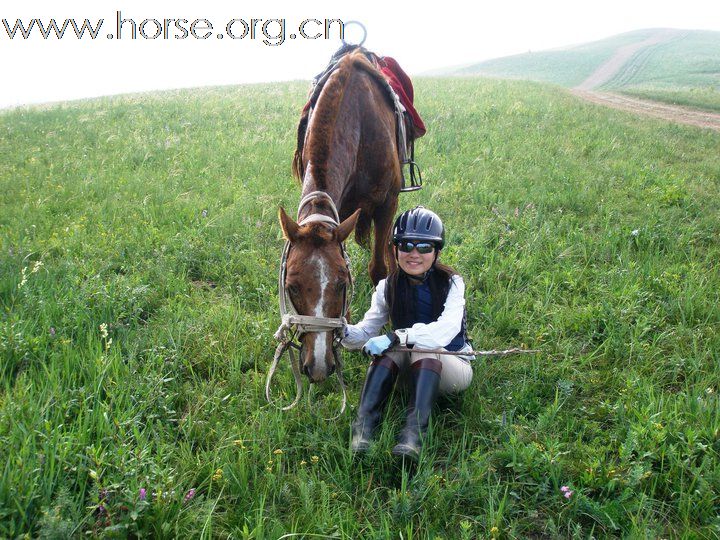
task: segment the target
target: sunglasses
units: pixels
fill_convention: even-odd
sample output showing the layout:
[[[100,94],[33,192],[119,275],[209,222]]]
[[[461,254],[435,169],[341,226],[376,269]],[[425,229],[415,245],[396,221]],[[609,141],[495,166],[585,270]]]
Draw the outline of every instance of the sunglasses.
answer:
[[[422,242],[402,241],[397,244],[398,250],[405,253],[409,253],[413,251],[413,249],[417,249],[418,253],[423,254],[427,254],[432,253],[435,249],[435,244],[428,242]]]

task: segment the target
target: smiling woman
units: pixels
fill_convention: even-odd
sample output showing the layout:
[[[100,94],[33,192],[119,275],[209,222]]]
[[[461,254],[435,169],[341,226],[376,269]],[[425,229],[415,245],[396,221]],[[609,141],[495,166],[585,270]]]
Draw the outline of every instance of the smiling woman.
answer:
[[[421,242],[405,241],[399,242],[396,246],[399,266],[405,273],[411,276],[421,278],[432,266],[435,261],[435,244],[428,242]]]
[[[438,392],[455,393],[467,389],[472,379],[472,369],[469,356],[422,352],[426,350],[472,351],[466,336],[464,282],[455,270],[437,261],[444,244],[445,233],[443,223],[434,212],[419,206],[400,215],[394,224],[393,237],[398,269],[378,283],[371,306],[360,323],[347,326],[342,345],[352,349],[360,348],[373,358],[367,373],[357,417],[353,424],[352,450],[358,452],[367,451],[380,420],[382,411],[400,370],[408,368],[413,385],[406,423],[393,450],[393,454],[418,459],[433,405]],[[409,353],[392,350],[395,345],[419,349]],[[393,331],[386,335],[378,335],[384,325],[389,322]]]

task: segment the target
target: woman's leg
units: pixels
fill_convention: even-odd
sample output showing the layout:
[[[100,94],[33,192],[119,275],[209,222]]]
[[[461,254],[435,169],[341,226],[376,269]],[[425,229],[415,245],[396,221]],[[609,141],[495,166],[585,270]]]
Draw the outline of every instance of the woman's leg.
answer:
[[[458,393],[466,389],[470,386],[473,376],[473,372],[471,363],[463,358],[455,355],[434,354],[424,353],[411,353],[410,363],[412,364],[424,358],[431,358],[436,359],[441,362],[442,366],[440,385],[439,390],[441,394],[447,394]]]
[[[442,363],[443,367],[439,390],[441,394],[450,394],[462,392],[470,386],[473,375],[472,367],[469,361],[454,355],[443,355],[441,354],[436,356]]]
[[[352,434],[351,449],[355,452],[364,452],[368,450],[376,429],[381,419],[384,406],[397,378],[399,370],[397,361],[401,361],[401,357],[396,360],[389,355],[385,355],[381,357],[373,359],[368,370],[361,395],[357,416],[352,425]]]
[[[436,358],[425,357],[412,362],[410,367],[411,379],[414,383],[408,408],[405,426],[398,437],[398,443],[392,450],[393,454],[418,459],[422,444],[422,441],[428,426],[433,406],[437,396],[443,368],[442,362]]]
[[[393,449],[394,454],[410,457],[414,459],[418,459],[422,444],[422,439],[427,429],[432,409],[438,393],[455,393],[460,392],[468,388],[472,380],[472,367],[468,361],[454,355],[419,353],[411,353],[410,367],[414,388],[411,394],[411,402],[408,410],[406,424],[398,439],[398,443]]]

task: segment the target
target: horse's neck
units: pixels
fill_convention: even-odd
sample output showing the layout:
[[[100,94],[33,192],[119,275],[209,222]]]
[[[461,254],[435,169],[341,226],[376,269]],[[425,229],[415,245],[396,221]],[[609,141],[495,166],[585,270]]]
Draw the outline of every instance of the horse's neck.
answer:
[[[307,175],[303,182],[302,197],[303,200],[310,194],[314,192],[322,192],[327,194],[334,204],[337,212],[341,212],[342,192],[336,189],[320,188],[317,186],[310,175]],[[311,201],[302,208],[300,210],[298,217],[299,221],[312,214],[318,214],[327,215],[328,217],[335,218],[335,214],[328,200],[323,197],[319,197]]]

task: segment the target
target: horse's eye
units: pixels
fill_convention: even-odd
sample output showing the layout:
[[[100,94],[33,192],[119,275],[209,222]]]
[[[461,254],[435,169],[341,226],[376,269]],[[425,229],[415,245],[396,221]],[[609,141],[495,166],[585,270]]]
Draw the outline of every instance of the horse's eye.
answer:
[[[292,284],[288,284],[287,288],[288,288],[289,293],[294,296],[299,294],[299,289],[296,285]]]

